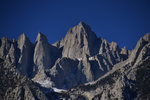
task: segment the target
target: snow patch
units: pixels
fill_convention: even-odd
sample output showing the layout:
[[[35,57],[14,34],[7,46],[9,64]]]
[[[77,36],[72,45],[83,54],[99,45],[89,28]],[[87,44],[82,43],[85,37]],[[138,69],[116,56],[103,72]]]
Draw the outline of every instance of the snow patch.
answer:
[[[50,88],[52,86],[52,82],[51,81],[46,79],[47,80],[39,81],[35,81],[38,83],[43,87]]]
[[[76,58],[80,61],[83,59],[81,58]]]
[[[89,57],[89,60],[94,60],[94,57]]]
[[[63,93],[61,92],[66,92],[66,90],[62,89],[55,88],[51,88],[55,91],[53,92]]]

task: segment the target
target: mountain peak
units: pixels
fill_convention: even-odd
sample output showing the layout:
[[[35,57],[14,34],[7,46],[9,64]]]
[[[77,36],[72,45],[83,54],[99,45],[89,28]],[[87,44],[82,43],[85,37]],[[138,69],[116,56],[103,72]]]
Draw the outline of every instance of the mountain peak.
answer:
[[[150,33],[148,33],[144,35],[143,39],[147,41],[150,41]]]
[[[19,36],[22,37],[26,37],[26,35],[27,34],[23,33]]]
[[[37,38],[36,37],[36,42],[39,41],[48,41],[47,37],[43,34],[43,33],[39,32]]]
[[[80,21],[82,22],[77,23],[79,24],[69,29],[69,31],[68,31],[66,36],[71,34],[78,35],[82,35],[80,34],[84,35],[89,36],[89,37],[94,35],[94,37],[98,37],[96,35],[92,30],[89,25],[84,22]],[[70,36],[69,35],[69,37],[70,37]]]
[[[18,47],[20,48],[24,47],[22,46],[25,45],[29,43],[30,44],[31,43],[29,39],[26,35],[27,34],[23,33],[19,36],[17,43],[18,41]]]
[[[81,21],[82,22],[78,22],[80,23],[76,26],[84,28],[86,30],[91,30],[90,26],[86,23]]]
[[[85,25],[89,26],[89,25],[82,21],[80,21],[78,25],[87,26]]]
[[[95,48],[93,44],[95,44],[97,41],[97,37],[95,33],[91,30],[90,26],[83,22],[81,22],[76,26],[75,26],[69,30],[67,34],[64,39],[62,44],[66,44],[64,46],[63,53],[63,57],[79,58],[81,58],[83,54],[91,55],[94,51],[93,48]]]
[[[22,33],[19,37],[18,41],[19,40],[24,40],[24,42],[27,38],[28,39],[25,33]]]

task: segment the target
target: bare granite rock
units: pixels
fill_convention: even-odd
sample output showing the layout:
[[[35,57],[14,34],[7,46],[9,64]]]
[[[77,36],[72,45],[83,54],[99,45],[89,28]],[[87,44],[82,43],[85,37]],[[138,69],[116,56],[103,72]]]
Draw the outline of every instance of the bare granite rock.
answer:
[[[45,80],[47,77],[45,73],[46,68],[47,69],[50,69],[52,67],[59,56],[59,52],[58,48],[55,47],[48,43],[48,41],[45,35],[41,33],[39,33],[36,40],[36,43],[34,51],[34,67],[33,69],[35,70],[33,70],[35,74],[35,76],[33,80],[38,81]]]
[[[21,73],[16,68],[16,67],[11,64],[7,63],[6,59],[5,61],[1,59],[0,60],[0,100],[47,100],[47,98],[45,94],[40,90],[38,86],[25,76],[21,75]]]
[[[95,44],[96,44],[97,40],[97,36],[96,35],[91,29],[88,25],[83,22],[80,22],[78,25],[70,29],[67,33],[65,37],[61,42],[61,45],[62,43],[64,47],[63,48],[62,56],[64,57],[75,58],[82,58],[82,55],[86,55],[85,54],[89,55],[89,56],[94,54],[95,48],[96,45],[92,45]]]
[[[25,34],[22,34],[17,40],[5,38],[0,38],[0,63],[0,82],[0,100],[11,100],[9,99],[22,100],[22,99],[29,100],[61,99],[82,100],[135,100],[133,99],[141,100],[150,99],[150,89],[149,85],[150,81],[150,71],[149,67],[150,63],[150,33],[148,33],[143,37],[139,40],[135,48],[130,52],[126,47],[122,48],[119,47],[115,41],[110,43],[101,37],[98,38],[95,33],[91,30],[90,26],[83,22],[81,22],[76,26],[75,26],[69,30],[64,38],[60,41],[58,41],[52,45],[48,43],[47,37],[43,33],[38,33],[37,39],[35,44],[31,43]],[[70,89],[67,91],[61,90],[63,89]]]
[[[120,49],[116,42],[108,43],[105,39],[101,38],[97,38],[97,37],[95,34],[87,24],[83,22],[80,22],[78,25],[70,29],[66,35],[65,38],[60,41],[58,41],[52,45],[63,49],[62,54],[62,59],[57,61],[53,67],[51,69],[52,72],[57,72],[56,76],[54,73],[52,73],[47,71],[52,80],[60,80],[58,81],[53,81],[57,88],[57,85],[59,89],[60,88],[64,88],[64,84],[67,89],[73,88],[71,87],[75,86],[80,85],[80,84],[93,81],[98,79],[99,77],[103,75],[107,72],[111,70],[114,65],[118,63],[127,59],[129,55],[128,51],[127,49],[125,53],[125,50]],[[65,82],[65,77],[69,77],[70,75],[70,73],[72,73],[74,77],[80,76],[80,80],[78,83],[78,81],[75,77],[74,79],[76,80],[73,82],[71,81]],[[59,63],[63,61],[64,57],[68,59],[75,60],[71,63],[67,65],[63,64],[60,67]],[[66,66],[70,66],[68,67],[72,69],[76,69],[75,73],[76,72],[78,74],[74,74],[74,70],[70,71],[64,70],[63,69],[63,74],[61,73],[58,72],[62,70],[61,68],[66,68]],[[74,62],[76,62],[77,59],[79,61],[78,64]],[[61,78],[56,78],[57,75],[57,77],[59,76]],[[61,77],[61,76],[63,76],[62,80]],[[64,75],[64,73],[65,73],[67,74]],[[59,84],[59,87],[58,85],[55,84]],[[55,67],[57,66],[58,68]]]
[[[133,51],[130,57],[125,61],[114,65],[113,69],[111,70],[107,73],[94,82],[87,83],[74,88],[65,93],[67,95],[57,95],[61,97],[61,98],[65,98],[74,100],[78,99],[89,100],[149,100],[150,98],[150,86],[148,85],[150,81],[150,45],[149,36],[150,34],[146,34],[144,37],[139,40],[136,47]],[[138,51],[138,54],[134,56],[138,56],[138,57],[134,57],[133,58],[133,54]],[[136,58],[136,62],[135,59],[135,58]]]
[[[32,75],[33,69],[33,52],[34,46],[26,36],[24,33],[18,38],[17,44],[18,42],[18,47],[20,51],[20,56],[18,62],[18,66],[17,66],[21,72],[23,74],[29,77]]]

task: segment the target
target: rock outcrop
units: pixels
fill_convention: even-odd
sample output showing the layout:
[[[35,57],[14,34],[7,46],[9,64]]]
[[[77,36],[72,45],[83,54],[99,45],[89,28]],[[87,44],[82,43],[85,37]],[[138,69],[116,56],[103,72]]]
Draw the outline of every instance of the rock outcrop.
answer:
[[[27,35],[23,34],[18,38],[17,44],[18,42],[18,47],[20,51],[20,55],[19,53],[20,56],[18,62],[18,67],[17,65],[18,69],[22,72],[21,73],[29,77],[33,76],[32,75],[33,69],[32,65],[33,67],[33,52],[34,46],[26,36]]]
[[[55,77],[62,76],[65,78],[63,78],[58,81],[53,81],[57,88],[57,85],[59,89],[60,88],[64,88],[64,84],[67,89],[73,88],[71,87],[76,86],[81,84],[93,81],[97,79],[101,76],[105,74],[106,72],[110,71],[115,64],[119,62],[123,61],[127,59],[129,55],[128,50],[122,50],[115,42],[109,43],[104,39],[102,38],[98,38],[88,25],[83,22],[80,22],[78,25],[70,29],[66,35],[65,38],[60,41],[58,41],[54,44],[53,45],[55,46],[63,49],[62,52],[62,58],[60,59],[65,59],[66,57],[69,59],[73,60],[72,63],[71,63],[67,65],[64,64],[60,65],[61,62],[65,60],[58,60],[52,68],[50,72],[46,72],[51,76],[51,80],[60,79]],[[73,77],[77,77],[80,76],[80,81],[77,80],[79,79],[73,78],[75,81],[72,83],[72,81],[68,81],[67,83],[65,77],[71,77],[70,76],[70,74],[71,72]],[[74,69],[76,70],[66,71],[68,70],[63,70],[63,73],[65,73],[65,76],[62,75],[62,73],[59,73],[59,71],[66,68],[66,66],[69,66],[69,68]],[[59,68],[54,68],[57,66],[58,67],[59,64]],[[56,73],[51,73],[51,72],[58,72]],[[67,84],[71,84],[72,85],[65,85]],[[59,84],[59,87],[58,85],[55,84]],[[78,62],[75,61],[78,60]],[[75,74],[73,73],[76,72]]]
[[[7,60],[7,62],[11,63],[16,65],[19,57],[17,54],[19,53],[19,49],[17,47],[17,42],[13,39],[9,39],[5,37],[3,37],[2,39],[1,37],[0,44],[0,58]]]
[[[83,22],[80,22],[78,25],[70,29],[67,33],[65,37],[61,41],[57,41],[56,43],[52,45],[48,43],[48,41],[47,37],[43,34],[39,32],[35,44],[31,43],[30,41],[25,34],[23,34],[19,37],[17,41],[15,40],[11,40],[6,38],[2,38],[0,44],[0,58],[4,59],[4,60],[8,59],[8,62],[15,64],[18,69],[20,70],[23,75],[25,75],[43,86],[50,87],[54,86],[58,88],[62,88],[69,89],[73,87],[78,85],[96,80],[107,72],[110,71],[115,64],[120,62],[126,60],[130,54],[129,55],[128,50],[119,48],[119,47],[116,42],[109,43],[104,39],[100,37],[101,38],[97,38],[96,34],[94,33],[90,27],[90,26]],[[68,80],[69,76],[73,78],[73,80],[69,79]],[[57,80],[60,79],[62,80]]]
[[[7,62],[2,60],[1,58],[0,61],[0,100],[47,100],[47,98],[45,94],[40,90],[38,86],[25,76],[21,75],[19,71],[16,68],[16,67],[11,64],[7,63]]]
[[[48,40],[44,34],[40,33],[39,33],[37,37],[34,51],[34,69],[33,67],[34,71],[33,69],[35,75],[34,80],[37,81],[45,80],[47,77],[45,73],[45,70],[50,69],[52,67],[59,56],[59,49],[53,46],[48,43]]]
[[[20,100],[24,99],[26,100],[30,99],[35,100],[60,99],[67,99],[76,100],[80,99],[87,100],[117,100],[115,99],[124,100],[132,100],[136,99],[141,100],[146,99],[150,99],[150,89],[149,85],[150,81],[150,62],[150,33],[147,34],[139,40],[135,48],[130,52],[126,47],[122,48],[119,47],[115,41],[110,43],[101,37],[98,38],[89,26],[85,22],[80,22],[78,25],[70,29],[62,40],[57,42],[52,45],[48,43],[47,37],[43,33],[38,33],[37,40],[36,38],[35,44],[31,43],[27,36],[23,34],[17,39],[19,40],[9,39],[4,37],[0,39],[0,100],[6,100],[15,99]]]
[[[83,55],[88,55],[90,56],[94,54],[95,52],[96,54],[95,49],[97,45],[94,45],[97,43],[97,39],[98,40],[96,35],[86,23],[82,22],[81,21],[78,25],[70,29],[67,33],[65,37],[61,42],[60,44],[63,46],[63,50],[62,55],[63,57],[76,58],[82,58]]]
[[[62,98],[65,98],[74,100],[78,99],[91,100],[117,100],[115,99],[122,100],[146,100],[150,99],[150,88],[148,84],[149,84],[150,80],[150,38],[150,33],[149,33],[139,40],[136,46],[131,55],[128,59],[123,62],[119,63],[114,66],[112,70],[107,73],[94,82],[88,83],[77,87],[70,90],[66,93],[65,94],[67,95],[58,95]]]

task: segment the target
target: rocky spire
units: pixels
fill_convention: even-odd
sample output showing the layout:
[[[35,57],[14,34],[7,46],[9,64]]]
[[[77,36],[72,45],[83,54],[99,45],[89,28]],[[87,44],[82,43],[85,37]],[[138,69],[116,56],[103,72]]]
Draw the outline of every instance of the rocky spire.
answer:
[[[116,42],[112,42],[110,46],[110,50],[115,51],[121,51],[118,49],[120,49],[117,43]]]
[[[150,33],[148,33],[141,38],[140,39],[137,43],[136,46],[133,51],[132,51],[130,56],[128,60],[130,61],[132,65],[136,65],[139,61],[142,61],[142,58],[143,60],[145,55],[144,54],[145,53],[149,51],[145,49],[149,48],[150,42],[149,44],[150,40]],[[144,49],[146,50],[144,51],[143,49],[143,52],[141,52],[143,48],[144,47],[148,47]],[[146,55],[147,57],[148,53]]]
[[[18,43],[18,47],[21,51],[21,53],[25,45],[28,46],[28,44],[31,44],[30,40],[28,38],[25,34],[26,33],[24,33],[20,35],[17,42]]]
[[[35,65],[39,67],[40,68],[48,67],[49,66],[50,68],[50,50],[49,52],[50,46],[45,35],[41,33],[38,33],[37,40],[36,38],[36,43],[34,53],[34,61]]]
[[[45,35],[39,32],[37,37],[34,51],[34,62],[35,66],[34,69],[38,72],[34,72],[38,74],[35,76],[35,80],[41,80],[46,78],[46,76],[44,72],[44,70],[49,69],[53,66],[55,62],[58,57],[59,51],[56,47],[53,46],[48,43],[48,40]],[[42,79],[39,79],[40,78]]]
[[[125,45],[121,50],[121,54],[123,54],[128,55],[128,51]]]
[[[42,41],[40,42],[48,42],[48,40],[46,36],[40,32],[39,31],[37,38],[36,37],[36,42]]]
[[[25,34],[26,33],[24,33],[20,35],[17,42],[18,43],[18,47],[20,50],[20,56],[18,62],[19,66],[18,67],[23,74],[27,76],[31,76],[32,72],[33,60],[33,45]]]
[[[11,43],[12,45],[13,41],[5,37],[3,37],[2,39],[1,37],[1,41],[0,45],[1,43],[0,48],[0,58],[5,59],[7,54],[9,53],[9,49],[11,48]]]
[[[78,25],[70,29],[65,37],[62,42],[63,42],[64,45],[63,54],[64,57],[77,58],[81,58],[83,54],[92,55],[94,52],[94,48],[95,48],[93,44],[95,44],[97,40],[97,36],[96,35],[91,29],[88,25],[83,22],[80,22]]]
[[[150,33],[148,33],[144,35],[143,39],[146,41],[150,41]]]

